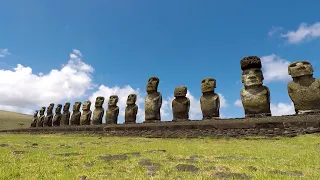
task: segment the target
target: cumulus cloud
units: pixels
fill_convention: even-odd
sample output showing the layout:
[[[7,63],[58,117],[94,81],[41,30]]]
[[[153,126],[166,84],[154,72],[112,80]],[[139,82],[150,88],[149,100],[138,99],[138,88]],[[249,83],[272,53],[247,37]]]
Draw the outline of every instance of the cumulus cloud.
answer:
[[[290,63],[289,61],[285,60],[274,54],[272,54],[270,55],[261,57],[262,64],[263,68],[264,81],[267,83],[273,81],[287,81],[291,79],[291,78],[288,74],[288,66]]]
[[[239,99],[237,99],[234,103],[235,106],[239,107],[243,107],[242,101]]]
[[[297,30],[289,31],[285,34],[281,34],[281,37],[287,39],[288,43],[293,44],[297,44],[305,40],[309,40],[319,38],[320,36],[320,22],[316,22],[316,23],[309,25],[308,25],[305,23],[301,23],[299,26]]]
[[[10,55],[8,48],[4,48],[6,49],[0,49],[0,58],[5,57],[9,55]]]
[[[268,36],[272,36],[282,30],[284,29],[281,27],[272,27],[268,33]]]

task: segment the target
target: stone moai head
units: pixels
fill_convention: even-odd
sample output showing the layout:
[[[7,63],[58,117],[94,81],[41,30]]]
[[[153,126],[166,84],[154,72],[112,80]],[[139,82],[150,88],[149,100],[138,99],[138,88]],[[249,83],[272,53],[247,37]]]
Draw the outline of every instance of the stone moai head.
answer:
[[[37,117],[38,115],[38,111],[37,109],[34,113],[34,117]]]
[[[81,102],[75,102],[75,104],[73,106],[73,111],[79,111],[80,110]]]
[[[54,103],[51,103],[47,109],[47,114],[52,114],[54,106]]]
[[[264,78],[261,70],[262,66],[260,58],[256,56],[247,56],[242,59],[240,63],[241,64],[242,74],[242,83],[243,83],[245,87],[254,86],[258,85],[262,85],[263,83]]]
[[[135,94],[129,94],[127,98],[127,100],[126,104],[128,105],[132,105],[136,103],[137,95]]]
[[[116,95],[111,95],[109,98],[108,105],[111,106],[116,106],[116,105],[118,101],[118,96]]]
[[[83,111],[90,110],[91,105],[91,101],[88,100],[84,102],[82,106],[82,109]]]
[[[175,88],[174,91],[174,97],[185,97],[187,93],[187,87],[185,86],[179,86]]]
[[[159,83],[159,78],[157,77],[150,77],[147,84],[146,89],[147,93],[157,92],[158,87]]]
[[[46,108],[47,107],[42,107],[39,114],[41,116],[43,116],[45,112]]]
[[[69,111],[70,107],[70,102],[66,102],[63,108],[63,110],[64,112]]]
[[[201,83],[201,87],[202,93],[210,92],[214,92],[214,90],[216,87],[216,80],[213,78],[206,78],[202,80]]]
[[[57,114],[61,113],[62,105],[60,104],[58,104],[56,108],[55,113]]]
[[[309,75],[313,75],[314,70],[311,64],[307,61],[296,61],[298,62],[291,63],[288,67],[288,74],[291,75],[292,78],[304,76]]]
[[[103,105],[105,98],[102,96],[98,96],[97,98],[96,96],[95,107],[97,108],[101,108]]]

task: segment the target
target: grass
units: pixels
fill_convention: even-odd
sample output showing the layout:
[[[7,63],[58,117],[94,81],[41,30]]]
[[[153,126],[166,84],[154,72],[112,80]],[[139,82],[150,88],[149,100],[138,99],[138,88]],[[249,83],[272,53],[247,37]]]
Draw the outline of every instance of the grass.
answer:
[[[23,114],[12,112],[0,110],[0,130],[14,129],[21,128],[26,128],[30,127],[30,125],[33,119],[34,118],[30,115]]]
[[[195,139],[158,139],[123,137],[102,137],[91,135],[79,134],[65,135],[67,134],[43,135],[17,134],[0,134],[0,179],[80,179],[81,176],[85,176],[89,179],[183,179],[213,179],[219,176],[235,176],[239,179],[316,179],[320,179],[320,134],[305,135],[292,138],[266,139],[260,138],[238,139],[213,139],[209,138]],[[196,166],[190,169],[199,170],[195,172],[182,172],[175,169],[178,164],[187,164]],[[140,154],[127,155],[127,159],[122,153],[139,152]],[[147,150],[167,150],[152,152]],[[200,156],[197,158],[189,158],[194,155]],[[119,156],[105,156],[109,154]],[[150,161],[144,160],[144,166],[142,158]]]

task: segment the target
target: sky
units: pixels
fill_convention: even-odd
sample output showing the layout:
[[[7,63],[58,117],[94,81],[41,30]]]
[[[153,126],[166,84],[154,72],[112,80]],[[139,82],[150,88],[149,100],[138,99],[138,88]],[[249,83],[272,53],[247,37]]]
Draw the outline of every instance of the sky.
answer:
[[[191,119],[202,119],[199,99],[201,95],[201,80],[208,77],[216,78],[217,84],[215,92],[219,94],[221,101],[220,117],[225,118],[239,118],[245,116],[240,99],[240,91],[243,87],[241,80],[240,60],[246,56],[259,56],[262,62],[265,86],[269,87],[271,95],[271,111],[274,116],[293,114],[294,108],[287,92],[287,83],[291,81],[287,68],[290,63],[307,59],[314,67],[314,77],[320,77],[320,22],[318,9],[320,2],[315,0],[304,2],[295,0],[269,1],[246,0],[242,1],[220,0],[173,0],[152,1],[148,0],[97,0],[93,1],[59,0],[54,1],[32,0],[2,0],[1,4],[0,53],[0,109],[30,114],[44,106],[49,106],[50,103],[61,104],[70,102],[90,100],[92,104],[91,109],[94,110],[95,97],[102,95],[106,98],[104,105],[106,109],[109,96],[114,94],[119,96],[118,106],[120,107],[119,122],[123,122],[127,96],[132,93],[136,93],[138,97],[137,104],[139,108],[137,122],[144,121],[144,99],[147,94],[145,88],[149,77],[156,76],[160,79],[158,90],[162,93],[163,101],[161,109],[161,119],[169,122],[172,118],[171,104],[175,87],[183,85],[187,87],[191,105],[189,115]]]

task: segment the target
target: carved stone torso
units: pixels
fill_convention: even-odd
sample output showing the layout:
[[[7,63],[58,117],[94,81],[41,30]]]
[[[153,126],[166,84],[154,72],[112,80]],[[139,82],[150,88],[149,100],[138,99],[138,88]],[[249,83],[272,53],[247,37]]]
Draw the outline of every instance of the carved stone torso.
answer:
[[[52,125],[55,126],[60,126],[61,118],[62,115],[60,114],[55,114],[54,118],[53,116]]]
[[[50,114],[46,116],[44,120],[43,126],[45,127],[48,126],[52,126],[52,122],[53,116],[54,115]]]
[[[270,105],[270,93],[268,87],[264,86],[262,86],[255,89],[246,90],[244,87],[241,91],[241,98],[243,106],[245,111],[245,115],[246,117],[263,116],[271,116]]]
[[[176,97],[172,102],[172,103],[173,121],[186,120],[190,119],[189,118],[190,101],[189,98],[185,97]]]
[[[219,117],[220,102],[219,97],[217,94],[213,93],[214,94],[203,95],[201,96],[200,101],[203,118],[204,119],[210,119],[215,117]]]
[[[154,93],[150,94],[149,93],[146,97],[145,102],[145,118],[146,122],[148,120],[152,121],[154,120],[159,121],[161,120],[160,111],[161,106],[162,102],[162,97],[161,93],[157,92]]]
[[[83,125],[90,125],[91,120],[92,112],[91,110],[86,110],[88,111],[83,111],[81,116],[80,119],[80,124]]]
[[[37,127],[43,127],[44,125],[44,123],[45,115],[41,115],[43,116],[39,116],[37,123]]]
[[[135,123],[136,121],[136,117],[138,110],[138,106],[135,104],[131,105],[127,105],[125,109],[125,123]]]
[[[93,112],[92,124],[96,125],[101,124],[102,124],[102,120],[104,115],[104,108],[95,108],[95,110]]]
[[[117,106],[113,107],[109,107],[106,111],[106,124],[117,124],[118,117],[119,111],[119,107]]]
[[[63,112],[63,114],[61,116],[60,125],[63,125],[61,126],[65,125],[69,125],[70,115],[70,111],[65,111],[67,112]]]
[[[31,127],[37,127],[37,125],[38,117],[34,117],[31,123]]]
[[[73,111],[72,116],[71,114],[70,125],[80,125],[80,121],[81,113],[80,111]]]

